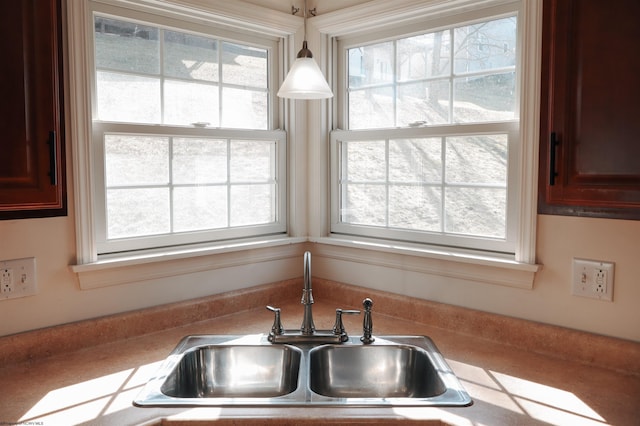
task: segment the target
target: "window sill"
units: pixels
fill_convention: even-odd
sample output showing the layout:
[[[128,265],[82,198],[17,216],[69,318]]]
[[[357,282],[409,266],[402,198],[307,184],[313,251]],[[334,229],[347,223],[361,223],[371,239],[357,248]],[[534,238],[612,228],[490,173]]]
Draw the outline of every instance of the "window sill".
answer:
[[[299,248],[295,245],[308,241],[306,237],[273,237],[273,238],[204,246],[193,248],[168,251],[143,253],[134,255],[130,254],[117,256],[113,255],[101,257],[95,262],[84,264],[71,265],[71,270],[77,274],[81,289],[85,290],[156,279],[216,269],[282,259],[300,255]]]
[[[534,274],[541,269],[542,265],[517,262],[508,256],[497,254],[480,254],[448,249],[427,248],[407,243],[393,242],[379,240],[359,239],[350,238],[343,236],[334,236],[330,237],[311,238],[308,240],[316,244],[314,254],[321,257],[386,267],[476,282],[533,290]]]

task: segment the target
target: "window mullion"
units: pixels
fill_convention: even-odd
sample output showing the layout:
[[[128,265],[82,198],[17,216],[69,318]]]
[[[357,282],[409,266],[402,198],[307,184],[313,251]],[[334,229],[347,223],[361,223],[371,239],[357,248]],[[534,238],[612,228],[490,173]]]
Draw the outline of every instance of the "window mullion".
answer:
[[[174,148],[174,137],[168,137],[169,149],[168,177],[169,195],[169,206],[170,228],[170,232],[173,233],[175,229],[175,222],[174,193],[175,187],[173,177],[173,170]]]
[[[218,73],[218,119],[219,127],[224,127],[222,119],[223,117],[223,43],[220,39],[216,41],[217,49]],[[230,227],[230,221],[229,224]]]
[[[441,139],[441,192],[440,213],[441,220],[440,221],[440,232],[444,234],[446,229],[446,209],[445,207],[447,187],[446,166],[447,157],[446,152],[446,139],[447,139],[444,135]]]
[[[229,137],[226,141],[227,148],[226,163],[226,185],[227,197],[226,201],[227,215],[227,227],[231,227],[231,184],[232,186],[231,177],[231,140]]]
[[[394,40],[392,44],[393,48],[392,57],[393,59],[393,63],[392,67],[393,71],[393,103],[394,113],[394,126],[397,127],[399,122],[398,117],[398,78],[399,72],[398,68],[399,64],[398,65],[397,50],[397,40]]]
[[[164,56],[165,52],[164,45],[164,29],[160,28],[158,32],[159,42],[159,53],[160,87],[160,115],[162,124],[166,123],[165,110],[166,112],[165,97],[165,81]]]
[[[390,204],[391,206],[390,197],[390,158],[389,153],[390,139],[386,137],[385,142],[385,199],[386,203],[385,216],[385,224],[388,228],[390,225]]]
[[[451,41],[450,52],[449,79],[450,83],[449,88],[449,101],[448,108],[449,118],[448,123],[454,123],[454,117],[453,115],[454,111],[454,88],[455,80],[454,82],[455,52],[455,32],[453,29],[449,29],[449,38]]]

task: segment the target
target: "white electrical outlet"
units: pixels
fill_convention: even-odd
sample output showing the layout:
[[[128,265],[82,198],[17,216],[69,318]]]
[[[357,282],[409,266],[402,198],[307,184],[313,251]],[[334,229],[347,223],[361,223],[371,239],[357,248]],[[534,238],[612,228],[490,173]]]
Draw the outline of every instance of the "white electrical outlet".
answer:
[[[0,261],[0,300],[4,299],[17,298],[36,294],[37,290],[36,284],[35,267],[35,258],[25,258],[21,259]]]
[[[0,271],[0,293],[5,294],[10,294],[13,290],[13,270],[10,268],[5,268]]]
[[[572,290],[573,295],[609,301],[613,301],[613,291],[614,263],[608,262],[573,258],[573,265]]]

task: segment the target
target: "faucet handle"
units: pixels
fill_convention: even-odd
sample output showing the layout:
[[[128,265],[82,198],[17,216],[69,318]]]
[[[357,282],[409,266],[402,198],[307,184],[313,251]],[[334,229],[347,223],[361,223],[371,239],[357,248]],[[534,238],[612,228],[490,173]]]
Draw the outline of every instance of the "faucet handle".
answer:
[[[363,335],[360,340],[366,344],[372,343],[376,339],[372,336],[373,328],[373,323],[371,313],[373,302],[370,298],[365,298],[363,301],[364,314],[363,323]]]
[[[345,310],[338,308],[336,311],[336,316],[335,323],[333,329],[333,333],[336,335],[340,335],[344,336],[344,341],[348,339],[342,320],[342,315],[344,314],[353,315],[360,314],[360,310]]]
[[[284,330],[281,321],[280,311],[281,312],[280,308],[276,308],[268,305],[266,306],[267,310],[274,312],[274,322],[271,329],[271,334],[274,335],[280,335],[284,333]]]

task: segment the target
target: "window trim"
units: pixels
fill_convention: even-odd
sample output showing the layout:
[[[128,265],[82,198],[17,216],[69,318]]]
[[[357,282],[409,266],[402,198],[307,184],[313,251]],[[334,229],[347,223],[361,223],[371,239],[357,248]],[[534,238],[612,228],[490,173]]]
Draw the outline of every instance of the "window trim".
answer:
[[[86,272],[94,266],[99,269],[103,268],[97,254],[97,244],[94,228],[95,213],[93,199],[93,184],[92,170],[95,166],[90,143],[92,139],[92,114],[93,108],[91,104],[92,66],[88,49],[93,39],[93,5],[98,4],[102,7],[123,7],[138,13],[142,12],[159,16],[178,16],[201,25],[219,25],[236,32],[247,31],[281,40],[279,47],[280,62],[284,63],[286,46],[293,44],[293,37],[302,26],[302,19],[292,19],[290,15],[273,11],[259,6],[248,8],[242,3],[213,0],[185,5],[176,2],[164,2],[160,6],[153,0],[81,0],[66,3],[66,27],[75,29],[67,32],[67,49],[68,57],[67,78],[75,84],[69,85],[68,120],[69,136],[73,146],[72,155],[76,233],[76,264],[77,272]],[[279,112],[275,127],[283,128],[285,121],[288,125],[290,120],[284,120],[282,104],[274,100],[273,111]],[[284,241],[298,242],[299,239],[291,238],[285,234],[279,237],[265,236],[262,240],[278,246]],[[246,245],[240,242],[235,250],[246,250],[257,244],[261,246],[261,241],[247,241]],[[223,248],[229,247],[230,242],[224,241],[216,246]],[[285,168],[290,170],[291,159],[287,158]],[[282,75],[272,77],[278,81],[282,80]],[[142,258],[133,262],[146,263]],[[286,205],[289,210],[290,200],[285,200]],[[215,251],[215,243],[208,248]],[[127,260],[127,266],[131,266],[131,261]]]
[[[337,37],[351,35],[375,29],[377,34],[399,26],[412,25],[421,20],[449,19],[453,15],[483,8],[500,7],[506,4],[518,4],[518,23],[521,35],[518,41],[520,76],[520,97],[517,101],[520,118],[521,151],[520,157],[512,166],[521,170],[521,178],[517,190],[520,194],[518,219],[520,224],[517,234],[515,253],[511,261],[524,265],[535,265],[537,175],[539,123],[540,75],[542,16],[542,0],[454,0],[446,2],[411,0],[398,1],[390,4],[384,0],[375,0],[367,3],[366,8],[355,7],[311,18],[312,28],[318,33],[311,36],[325,40],[333,39],[333,64],[337,61]],[[357,244],[357,240],[329,233],[330,218],[323,232],[310,235],[310,240],[330,244],[332,240],[337,244]],[[318,194],[328,193],[331,189],[326,187],[330,179],[329,174],[323,182],[316,182],[311,192]],[[336,112],[342,107],[334,99],[332,116],[335,124],[338,116]],[[310,131],[321,131],[317,123],[310,123]],[[409,246],[394,242],[396,250],[406,246],[408,251],[412,250]],[[463,254],[448,252],[453,256],[466,256]],[[377,241],[384,246],[388,245],[389,241]],[[529,280],[532,287],[534,270]],[[338,85],[342,84],[343,79],[338,79]],[[432,252],[426,247],[425,253]]]
[[[289,236],[202,248],[200,254],[196,249],[166,256],[179,259],[181,268],[176,274],[176,262],[165,262],[163,254],[126,259],[97,259],[92,228],[91,176],[90,172],[91,156],[86,144],[91,135],[91,106],[86,92],[89,87],[86,44],[93,29],[87,27],[88,0],[67,2],[66,27],[75,31],[67,31],[67,79],[74,82],[68,89],[66,117],[73,171],[73,193],[76,234],[76,264],[70,268],[77,273],[81,289],[101,287],[212,269],[222,259],[224,265],[252,264],[254,247],[260,247],[260,262],[279,258],[277,247],[297,252],[300,243],[310,240],[321,257],[330,252],[335,258],[375,266],[379,257],[389,250],[398,255],[420,254],[413,259],[436,275],[448,276],[437,263],[445,260],[452,271],[465,264],[478,265],[477,256],[412,247],[407,244],[338,238],[329,234],[328,139],[329,122],[335,123],[336,102],[279,102],[280,126],[288,130],[288,188]],[[521,94],[522,120],[520,130],[524,141],[522,160],[517,166],[523,169],[521,208],[520,213],[522,224],[515,260],[496,257],[481,259],[494,270],[483,282],[495,284],[498,275],[507,286],[514,271],[523,273],[521,288],[532,288],[534,275],[539,268],[535,263],[536,192],[542,16],[542,0],[520,0],[522,5],[523,63],[522,78],[526,83]],[[489,3],[502,4],[510,1],[482,0],[451,0],[446,2],[418,0],[372,0],[362,7],[356,6],[308,18],[307,39],[330,84],[337,79],[331,64],[335,62],[335,38],[373,26],[379,31],[394,24],[411,22],[426,15],[442,19],[462,9],[473,9]],[[263,32],[282,38],[280,49],[284,63],[291,63],[303,39],[303,19],[259,6],[225,0],[189,0],[189,7],[181,0],[172,3],[163,2],[161,7],[192,16],[206,24],[227,25]],[[160,8],[155,0],[92,0],[110,4],[125,4],[135,7]],[[404,255],[385,259],[385,267],[411,271]],[[474,267],[467,275],[453,277],[473,281],[477,275]],[[357,283],[357,279],[340,276],[341,281]]]

